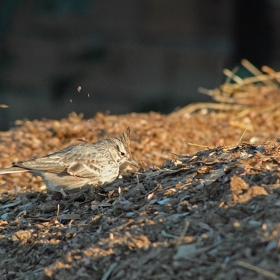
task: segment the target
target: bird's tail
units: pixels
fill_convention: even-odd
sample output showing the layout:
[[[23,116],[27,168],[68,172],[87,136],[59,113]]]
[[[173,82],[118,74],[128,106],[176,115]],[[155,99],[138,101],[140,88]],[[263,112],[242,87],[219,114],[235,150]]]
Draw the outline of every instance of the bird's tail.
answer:
[[[30,171],[19,167],[11,167],[9,168],[0,169],[0,175],[4,174],[17,173],[23,172],[27,172]]]

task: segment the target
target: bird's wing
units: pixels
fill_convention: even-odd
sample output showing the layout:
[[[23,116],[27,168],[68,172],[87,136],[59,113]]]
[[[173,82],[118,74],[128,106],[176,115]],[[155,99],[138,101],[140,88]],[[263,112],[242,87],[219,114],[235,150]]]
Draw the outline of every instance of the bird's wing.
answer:
[[[89,144],[81,144],[79,145],[71,146],[65,149],[43,157],[21,162],[15,162],[13,166],[27,169],[31,171],[41,171],[53,173],[57,174],[64,173],[78,177],[82,177],[87,178],[95,177],[102,173],[102,169],[106,166],[106,157],[103,155],[97,152],[95,147]]]

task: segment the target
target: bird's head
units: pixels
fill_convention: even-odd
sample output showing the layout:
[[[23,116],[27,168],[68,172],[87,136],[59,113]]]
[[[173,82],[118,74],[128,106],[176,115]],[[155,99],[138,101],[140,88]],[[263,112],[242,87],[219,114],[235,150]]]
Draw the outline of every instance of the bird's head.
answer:
[[[137,167],[139,167],[138,163],[133,159],[131,154],[130,147],[130,131],[129,126],[124,133],[115,138],[113,138],[114,144],[114,152],[116,161],[121,165],[125,163],[127,163]]]

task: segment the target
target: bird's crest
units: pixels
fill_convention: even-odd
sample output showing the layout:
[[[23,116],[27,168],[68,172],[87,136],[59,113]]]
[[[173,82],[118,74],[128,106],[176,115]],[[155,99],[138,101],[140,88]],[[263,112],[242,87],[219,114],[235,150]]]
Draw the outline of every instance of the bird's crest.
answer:
[[[121,134],[117,137],[123,144],[128,151],[130,151],[130,128],[128,127],[125,132]]]

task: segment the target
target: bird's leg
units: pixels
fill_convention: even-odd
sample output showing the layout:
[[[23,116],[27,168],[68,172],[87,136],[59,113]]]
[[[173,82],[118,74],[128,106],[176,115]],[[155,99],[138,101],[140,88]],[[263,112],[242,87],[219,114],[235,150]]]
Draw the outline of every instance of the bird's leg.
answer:
[[[60,192],[62,194],[63,198],[66,198],[67,196],[63,189],[61,189]]]

